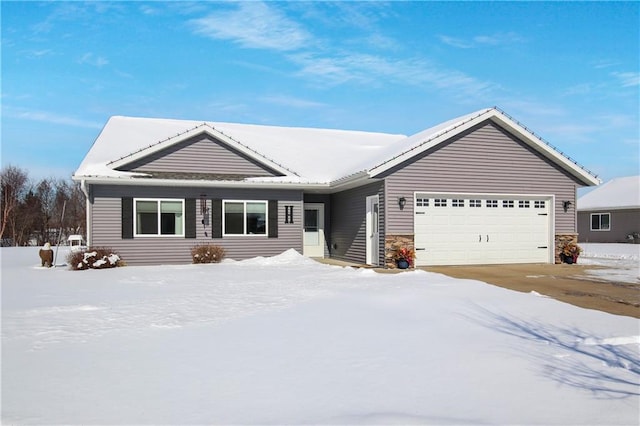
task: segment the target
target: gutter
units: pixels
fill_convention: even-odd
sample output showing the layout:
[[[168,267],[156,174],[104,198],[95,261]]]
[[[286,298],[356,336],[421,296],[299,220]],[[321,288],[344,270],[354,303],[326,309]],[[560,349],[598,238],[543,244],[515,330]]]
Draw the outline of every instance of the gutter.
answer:
[[[185,180],[163,179],[139,178],[128,178],[97,177],[85,176],[81,178],[72,178],[75,180],[81,180],[81,185],[92,184],[107,184],[137,186],[147,186],[182,187],[186,186],[191,187],[241,188],[251,188],[278,189],[323,190],[328,191],[332,188],[330,183],[275,182],[249,181],[244,180],[240,181],[222,181],[200,180]]]

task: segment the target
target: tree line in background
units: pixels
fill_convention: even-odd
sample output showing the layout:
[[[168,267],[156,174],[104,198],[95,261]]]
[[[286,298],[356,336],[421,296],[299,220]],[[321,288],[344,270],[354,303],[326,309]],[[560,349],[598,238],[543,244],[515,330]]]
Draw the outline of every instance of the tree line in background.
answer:
[[[53,245],[60,241],[65,242],[68,235],[77,234],[86,235],[85,230],[86,210],[85,197],[78,183],[68,180],[48,178],[37,181],[30,179],[27,171],[14,166],[5,166],[0,172],[1,182],[0,235],[2,239],[2,246],[44,245],[47,241]]]

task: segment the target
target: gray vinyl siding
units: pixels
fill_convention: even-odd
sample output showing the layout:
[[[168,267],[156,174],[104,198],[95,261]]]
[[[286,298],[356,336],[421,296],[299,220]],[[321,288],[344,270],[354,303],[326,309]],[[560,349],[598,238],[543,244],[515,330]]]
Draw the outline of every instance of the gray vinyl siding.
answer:
[[[275,172],[259,164],[254,160],[220,142],[205,135],[200,135],[136,161],[119,168],[125,171],[149,172],[153,171],[162,172],[208,173],[256,176],[276,176]]]
[[[109,247],[118,252],[129,265],[160,264],[178,264],[191,263],[190,249],[197,244],[215,244],[224,247],[227,253],[227,258],[239,260],[259,256],[274,256],[292,248],[302,253],[302,191],[274,190],[191,188],[174,187],[170,188],[127,186],[101,186],[91,185],[92,201],[89,209],[91,228],[91,246]],[[196,238],[190,238],[167,236],[135,237],[131,239],[121,239],[121,197],[146,198],[157,198],[196,199]],[[201,213],[201,194],[205,195],[207,207],[211,208],[212,199],[263,200],[278,200],[278,238],[270,238],[266,236],[237,236],[212,239],[211,211],[206,213],[205,224],[200,223],[204,217]],[[294,205],[294,224],[284,224],[285,205]]]
[[[632,242],[635,240],[626,238],[635,233],[640,233],[640,209],[631,209],[617,210],[600,209],[589,211],[578,211],[578,224],[579,242],[608,243],[617,243]],[[591,231],[591,213],[610,213],[610,231]],[[636,237],[635,241],[639,241]]]
[[[380,265],[384,264],[383,260],[384,252],[384,229],[385,217],[384,207],[384,185],[381,181],[331,195],[331,258],[358,263],[366,263],[366,196],[379,195],[380,207]]]
[[[558,167],[492,122],[487,122],[476,127],[438,148],[422,155],[418,158],[394,168],[385,174],[388,199],[385,206],[387,210],[387,234],[412,234],[414,230],[414,192],[517,194],[555,195],[555,233],[576,233],[576,191],[580,184]],[[397,200],[402,195],[407,201],[404,210],[400,211]],[[563,208],[563,201],[571,201],[571,206],[566,213]]]

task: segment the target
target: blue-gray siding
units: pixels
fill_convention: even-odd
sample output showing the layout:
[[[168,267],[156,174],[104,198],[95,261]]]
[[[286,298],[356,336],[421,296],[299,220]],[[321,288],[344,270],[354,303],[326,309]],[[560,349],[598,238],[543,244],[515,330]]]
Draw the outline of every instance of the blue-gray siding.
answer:
[[[128,264],[178,264],[191,262],[190,250],[194,245],[210,243],[225,247],[228,259],[244,259],[256,256],[274,256],[292,247],[302,254],[302,191],[272,190],[192,188],[182,187],[100,186],[91,185],[91,201],[89,210],[91,229],[89,243],[93,246],[109,247],[117,251]],[[172,237],[168,236],[138,237],[123,240],[121,232],[121,197],[196,199],[196,238]],[[206,227],[201,222],[204,217],[201,213],[201,194],[205,198],[209,209],[213,199],[265,200],[278,200],[278,238],[270,238],[263,236],[243,236],[212,238],[212,225],[208,211],[209,221]],[[294,224],[284,224],[286,205],[294,206]]]
[[[187,140],[138,160],[119,169],[129,171],[148,172],[152,171],[161,172],[169,172],[227,174],[258,176],[274,176],[276,173],[223,143],[206,135],[200,135]]]
[[[578,230],[580,242],[608,243],[639,242],[638,237],[629,239],[629,235],[640,233],[640,209],[611,210],[607,208],[590,211],[582,211],[578,212]],[[591,213],[610,213],[610,231],[591,231]]]
[[[384,204],[384,185],[381,181],[334,194],[331,197],[331,257],[342,260],[359,263],[366,263],[366,196],[379,195],[380,209],[380,253],[379,264],[383,265],[384,247],[384,233],[385,213],[383,208]]]
[[[387,212],[386,229],[389,234],[412,234],[414,230],[414,192],[518,194],[555,195],[555,233],[576,232],[576,189],[580,184],[566,173],[507,132],[491,122],[487,122],[463,134],[459,138],[408,163],[399,166],[385,174],[387,199],[385,207]],[[396,200],[401,196],[407,199],[406,207],[401,211]],[[563,208],[563,201],[571,201],[571,206],[566,213]]]

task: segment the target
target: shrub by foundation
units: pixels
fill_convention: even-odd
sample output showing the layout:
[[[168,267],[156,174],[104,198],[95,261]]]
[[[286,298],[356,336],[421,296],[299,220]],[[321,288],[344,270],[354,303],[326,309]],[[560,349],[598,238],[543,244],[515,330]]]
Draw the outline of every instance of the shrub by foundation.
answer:
[[[112,268],[121,266],[125,266],[125,262],[121,259],[119,255],[109,248],[94,248],[92,247],[82,251],[72,252],[67,256],[67,261],[72,270],[101,269]]]
[[[210,245],[207,244],[203,245],[199,245],[192,247],[191,252],[192,260],[194,264],[203,263],[218,263],[223,260],[225,256],[225,252],[224,248],[216,245]]]

